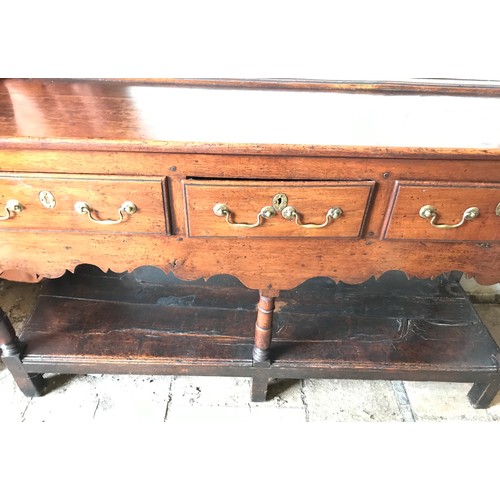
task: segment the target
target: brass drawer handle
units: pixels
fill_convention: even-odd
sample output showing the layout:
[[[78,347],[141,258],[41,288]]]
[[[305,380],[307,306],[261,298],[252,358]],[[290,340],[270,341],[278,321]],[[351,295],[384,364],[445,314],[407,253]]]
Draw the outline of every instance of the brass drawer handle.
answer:
[[[333,207],[328,210],[324,224],[304,224],[300,222],[300,217],[294,206],[288,206],[282,210],[282,216],[287,220],[291,221],[295,219],[296,224],[304,228],[309,228],[313,229],[326,227],[332,221],[337,219],[341,217],[343,213],[342,209],[339,207]]]
[[[479,209],[476,207],[471,207],[466,209],[463,214],[461,221],[458,223],[450,225],[448,224],[436,224],[435,221],[438,216],[436,208],[430,205],[425,205],[420,209],[419,213],[420,217],[425,219],[429,219],[432,226],[439,229],[450,229],[457,228],[463,225],[466,220],[473,220],[479,216]]]
[[[108,220],[101,220],[95,219],[92,215],[92,209],[87,203],[82,201],[75,202],[74,208],[77,213],[83,215],[87,214],[89,219],[93,222],[98,224],[105,225],[118,224],[124,221],[123,213],[130,215],[137,212],[137,206],[133,203],[129,201],[125,201],[118,210],[119,218],[118,220],[106,219]]]
[[[23,211],[23,207],[20,203],[19,201],[12,199],[7,201],[6,205],[4,210],[6,215],[2,216],[0,216],[0,221],[9,220],[7,219],[13,218],[15,214],[21,213]]]
[[[257,220],[254,224],[242,223],[235,223],[230,220],[231,212],[227,205],[221,203],[217,203],[213,208],[213,213],[217,216],[226,218],[226,222],[233,227],[251,228],[258,227],[264,221],[261,219],[268,219],[276,215],[276,210],[271,206],[263,207],[260,211],[257,216]]]
[[[496,208],[496,215],[499,216],[500,216],[500,203],[499,203]]]

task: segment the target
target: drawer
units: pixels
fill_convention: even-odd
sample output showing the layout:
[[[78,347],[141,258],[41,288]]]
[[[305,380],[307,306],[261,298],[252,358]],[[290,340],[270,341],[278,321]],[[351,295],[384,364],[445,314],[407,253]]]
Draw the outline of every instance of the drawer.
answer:
[[[187,232],[190,237],[313,237],[356,238],[360,236],[367,211],[374,182],[370,181],[348,182],[317,182],[241,181],[206,180],[185,180],[184,185],[187,219]]]
[[[485,241],[498,240],[500,236],[500,184],[489,184],[479,183],[461,184],[414,182],[399,182],[396,187],[385,235],[386,239],[414,239],[452,241]]]
[[[120,233],[165,233],[168,228],[166,215],[163,184],[162,179],[101,178],[97,177],[87,178],[25,176],[21,177],[2,175],[0,179],[0,218],[0,230],[48,230],[105,232]],[[13,206],[13,200],[18,201],[22,208],[21,212],[8,208],[9,204]],[[88,209],[76,211],[75,206],[77,202],[85,203]],[[132,202],[133,205],[123,206],[124,202]]]

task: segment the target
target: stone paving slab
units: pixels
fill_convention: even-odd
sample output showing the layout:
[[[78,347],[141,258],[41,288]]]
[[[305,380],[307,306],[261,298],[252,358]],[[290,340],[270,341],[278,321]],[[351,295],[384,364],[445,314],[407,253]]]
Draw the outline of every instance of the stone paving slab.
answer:
[[[162,423],[166,417],[172,377],[168,376],[153,376],[121,375],[105,375],[103,376],[94,376],[95,380],[94,385],[96,397],[98,398],[94,413],[93,420],[100,422],[111,422],[119,424],[124,422],[131,423]]]
[[[31,399],[26,398],[19,390],[8,370],[4,369],[0,374],[0,424],[10,424],[24,421],[24,415],[31,402]]]
[[[263,403],[254,403],[250,402],[251,388],[251,379],[247,378],[225,377],[210,377],[180,376],[174,378],[171,390],[171,399],[166,420],[209,421],[220,419],[224,421],[242,420],[247,421],[261,421],[265,420],[306,422],[306,413],[300,392],[292,387],[281,384],[279,388],[280,394]],[[271,390],[276,391],[277,384],[271,386]]]
[[[329,380],[309,379],[303,382],[303,391],[308,413],[308,421],[334,421],[338,422],[353,421],[367,422],[372,421],[404,421],[391,385],[390,381],[340,380],[333,379]]]
[[[410,401],[413,412],[417,421],[439,421],[446,420],[461,421],[465,420],[474,421],[492,421],[489,410],[479,409],[475,409],[469,404],[467,396],[472,384],[462,383],[434,382],[405,382],[404,384]]]

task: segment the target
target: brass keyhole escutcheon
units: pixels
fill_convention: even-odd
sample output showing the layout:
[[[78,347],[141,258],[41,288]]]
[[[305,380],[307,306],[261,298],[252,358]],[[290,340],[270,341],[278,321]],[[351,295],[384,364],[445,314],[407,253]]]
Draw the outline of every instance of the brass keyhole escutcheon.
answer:
[[[283,193],[279,193],[274,196],[273,201],[273,206],[277,211],[281,212],[286,207],[288,203],[288,199],[287,195]]]
[[[55,208],[56,204],[56,201],[54,196],[51,192],[47,191],[41,191],[39,194],[39,200],[42,205],[47,209],[51,209]]]

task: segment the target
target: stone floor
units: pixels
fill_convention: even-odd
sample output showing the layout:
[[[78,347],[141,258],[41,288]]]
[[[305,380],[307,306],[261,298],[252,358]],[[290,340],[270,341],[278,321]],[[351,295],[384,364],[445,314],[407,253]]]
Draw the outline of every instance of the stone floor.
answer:
[[[500,394],[488,410],[475,410],[470,406],[466,396],[471,384],[427,382],[410,382],[331,380],[281,381],[270,386],[271,400],[264,403],[250,403],[251,381],[246,378],[166,376],[89,375],[83,376],[47,375],[49,391],[44,397],[28,399],[21,394],[5,367],[0,362],[0,423],[24,422],[103,421],[115,422],[210,421],[278,421],[282,422],[333,421],[382,421],[386,422],[415,421],[500,421]],[[0,307],[6,311],[18,330],[21,326],[38,294],[39,286],[0,281]],[[500,343],[500,304],[475,304],[477,309],[496,341]]]

